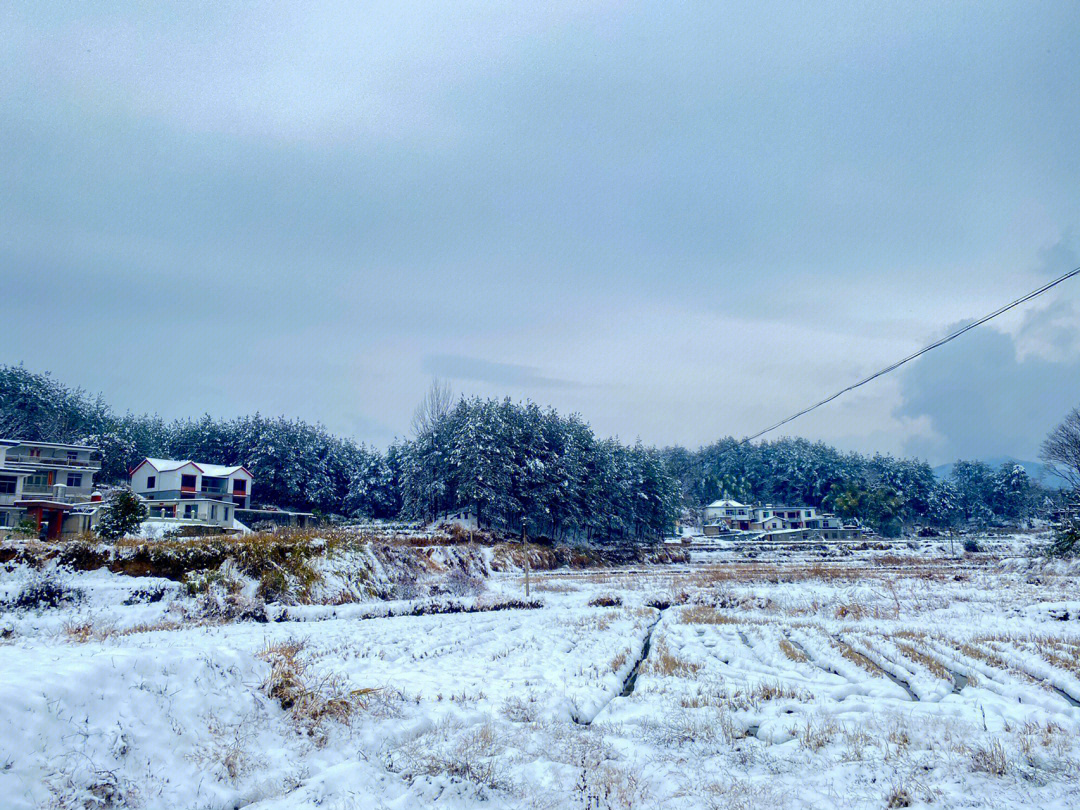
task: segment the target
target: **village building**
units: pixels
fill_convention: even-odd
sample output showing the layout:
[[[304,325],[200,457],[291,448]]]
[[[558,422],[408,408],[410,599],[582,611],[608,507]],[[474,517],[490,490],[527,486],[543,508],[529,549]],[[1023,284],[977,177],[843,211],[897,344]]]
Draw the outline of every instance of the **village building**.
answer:
[[[101,456],[98,449],[84,445],[0,439],[0,527],[14,527],[29,519],[47,539],[58,539],[65,535],[73,535],[88,529],[96,512],[96,507],[87,507],[74,514],[75,506],[89,503],[94,495],[94,475],[101,470]]]
[[[253,475],[242,465],[229,466],[183,460],[146,458],[130,472],[131,489],[146,502],[149,519],[164,520],[212,526],[227,530],[234,528],[235,511],[249,508],[253,481]]]
[[[734,528],[740,523],[748,522],[751,516],[751,507],[747,505],[731,499],[720,499],[708,504],[703,511],[704,524],[725,524],[729,529]]]
[[[705,536],[738,535],[764,540],[801,539],[820,539],[833,540],[852,539],[863,535],[859,526],[847,526],[835,515],[820,512],[816,507],[775,505],[769,504],[750,506],[729,500],[720,500],[710,504],[704,509],[705,519],[702,532]]]

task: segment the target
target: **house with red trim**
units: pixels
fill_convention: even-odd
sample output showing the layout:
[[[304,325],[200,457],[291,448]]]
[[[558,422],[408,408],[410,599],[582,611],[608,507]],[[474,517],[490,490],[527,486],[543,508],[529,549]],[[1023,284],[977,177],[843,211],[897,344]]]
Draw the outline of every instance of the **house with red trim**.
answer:
[[[73,514],[73,506],[90,501],[93,491],[93,477],[101,468],[101,455],[97,448],[82,445],[0,439],[0,527],[12,527],[27,519],[33,522],[40,533],[43,529],[48,539],[58,539],[63,535],[74,535],[91,527],[85,514]]]
[[[146,501],[150,519],[172,519],[232,528],[236,509],[249,509],[254,476],[242,465],[230,466],[184,460],[146,458],[130,471],[131,489]]]

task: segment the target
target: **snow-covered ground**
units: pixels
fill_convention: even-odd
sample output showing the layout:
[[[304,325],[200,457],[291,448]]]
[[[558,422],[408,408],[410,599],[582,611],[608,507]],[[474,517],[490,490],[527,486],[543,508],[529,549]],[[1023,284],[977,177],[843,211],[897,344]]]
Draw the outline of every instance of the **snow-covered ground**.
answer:
[[[63,575],[82,599],[56,608],[5,610],[0,622],[0,807],[296,808],[523,808],[1080,807],[1080,599],[1075,568],[996,556],[945,557],[933,552],[746,560],[722,553],[697,564],[533,573],[532,585],[542,607],[428,615],[378,616],[385,604],[295,605],[271,614],[282,622],[222,621],[174,582],[93,571]],[[484,592],[457,603],[482,609],[523,594],[520,574],[497,574]],[[15,566],[0,577],[0,600],[13,600],[37,574]]]

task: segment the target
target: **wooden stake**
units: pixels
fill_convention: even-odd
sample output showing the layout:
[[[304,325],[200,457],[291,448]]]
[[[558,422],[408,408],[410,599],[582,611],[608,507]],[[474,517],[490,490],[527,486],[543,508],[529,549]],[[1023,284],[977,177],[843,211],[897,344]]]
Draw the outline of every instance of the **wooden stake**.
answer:
[[[528,600],[530,594],[530,565],[528,545],[527,530],[526,522],[523,519],[522,533],[525,556],[525,595]]]

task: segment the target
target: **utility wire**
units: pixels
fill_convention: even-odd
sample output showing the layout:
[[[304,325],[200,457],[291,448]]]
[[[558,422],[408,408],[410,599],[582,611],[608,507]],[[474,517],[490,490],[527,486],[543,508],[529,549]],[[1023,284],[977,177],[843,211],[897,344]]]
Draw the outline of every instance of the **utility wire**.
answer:
[[[901,366],[959,337],[969,331],[1014,308],[1040,295],[1066,280],[1080,274],[1080,266],[969,324],[857,382],[850,385],[822,400],[805,408],[761,431],[741,440],[738,444],[745,444],[790,422],[830,402],[847,393],[895,370]]]

